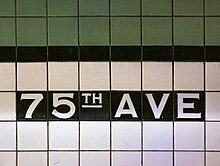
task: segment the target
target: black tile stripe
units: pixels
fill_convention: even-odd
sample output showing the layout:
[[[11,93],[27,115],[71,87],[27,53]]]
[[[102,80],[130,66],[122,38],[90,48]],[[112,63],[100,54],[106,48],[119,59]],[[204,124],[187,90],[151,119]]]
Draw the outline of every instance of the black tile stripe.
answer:
[[[219,62],[220,60],[220,46],[206,46],[206,61],[215,61]]]
[[[48,61],[102,61],[141,61],[141,49],[143,49],[143,61],[172,61],[172,57],[174,56],[174,61],[186,61],[192,62],[213,61],[220,62],[220,46],[206,46],[206,50],[203,46],[174,46],[174,53],[172,50],[172,46],[80,46],[72,46],[48,46]],[[47,46],[34,46],[36,47],[28,46],[17,47],[13,46],[2,46],[0,49],[0,62],[16,62],[16,48],[17,50],[17,62],[47,62]],[[110,51],[110,47],[111,47],[111,54]]]
[[[16,47],[0,47],[0,62],[15,62],[16,60],[16,50],[15,52]]]
[[[141,47],[139,46],[112,46],[111,49],[111,60],[114,61],[140,61],[141,59]]]
[[[48,60],[51,61],[77,61],[78,59],[78,47],[76,46],[49,46],[48,49]]]
[[[46,62],[47,60],[47,47],[18,47],[17,50],[17,58],[18,62]]]
[[[143,49],[143,60],[146,61],[172,61],[172,46],[144,46]]]
[[[80,49],[80,60],[83,61],[108,61],[110,60],[109,51],[109,46],[81,46]]]
[[[204,59],[204,47],[202,46],[178,46],[174,47],[174,60],[177,61],[203,61]]]

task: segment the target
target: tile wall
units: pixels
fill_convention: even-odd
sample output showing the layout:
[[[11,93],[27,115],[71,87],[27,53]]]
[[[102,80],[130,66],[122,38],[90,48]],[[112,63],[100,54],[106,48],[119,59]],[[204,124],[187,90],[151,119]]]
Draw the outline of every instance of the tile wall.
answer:
[[[220,0],[214,0],[47,0],[1,0],[0,9],[0,166],[155,166],[218,166],[220,162],[220,36]]]

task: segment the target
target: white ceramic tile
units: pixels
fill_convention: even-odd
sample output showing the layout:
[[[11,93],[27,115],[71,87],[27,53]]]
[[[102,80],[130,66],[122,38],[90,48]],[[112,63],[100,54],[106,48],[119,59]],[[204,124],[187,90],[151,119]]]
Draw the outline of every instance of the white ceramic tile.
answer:
[[[178,166],[203,166],[204,164],[204,152],[175,152],[175,160],[174,158],[175,162],[175,165]]]
[[[141,62],[112,62],[111,65],[111,78],[112,90],[141,90]]]
[[[220,122],[207,122],[206,125],[206,146],[207,150],[220,150],[220,138],[219,140],[220,136]]]
[[[49,166],[78,166],[78,152],[50,152],[49,155]]]
[[[206,65],[206,90],[220,90],[220,62],[207,62]]]
[[[0,122],[0,150],[16,150],[16,122]]]
[[[80,65],[80,90],[110,90],[109,73],[109,63],[107,62],[81,62]]]
[[[60,122],[49,122],[49,146],[50,150],[74,150],[78,149],[78,143],[79,127],[79,123],[77,122],[72,122],[62,121]]]
[[[110,152],[102,152],[98,151],[100,152],[81,152],[80,155],[80,165],[83,166],[110,166]]]
[[[172,122],[144,122],[143,125],[143,134],[144,146],[144,150],[172,150],[173,148],[173,143],[172,139],[173,135],[173,129]]]
[[[206,155],[206,166],[218,166],[220,162],[220,152],[207,152]]]
[[[81,121],[80,124],[80,148],[83,150],[109,150],[110,148],[110,122],[100,122],[102,121],[97,122],[93,121],[89,121],[85,122],[86,121]]]
[[[141,153],[139,152],[113,152],[112,155],[112,166],[141,166]]]
[[[174,125],[174,145],[176,150],[204,150],[204,123],[202,122],[175,122]]]
[[[201,62],[175,62],[174,65],[174,86],[175,90],[204,90],[204,78],[203,63]]]
[[[19,152],[18,155],[18,165],[21,166],[47,166],[47,152]]]
[[[143,90],[172,90],[172,63],[170,62],[143,62],[143,83]]]
[[[0,152],[0,165],[3,166],[16,166],[16,152]]]
[[[140,150],[141,148],[141,123],[139,122],[112,122],[112,149],[115,150]]]
[[[173,164],[173,156],[172,152],[144,152],[143,155],[143,166],[161,166],[161,164],[162,163],[163,163],[162,165],[165,166],[172,166]]]
[[[47,148],[47,123],[45,122],[18,122],[18,149],[21,150],[46,150]]]
[[[16,108],[15,108],[16,103],[15,99],[16,101],[15,93],[13,92],[1,92],[0,95],[0,120],[16,120],[16,114],[15,112]]]
[[[49,74],[48,72],[49,78],[49,90],[78,90],[78,62],[49,62],[48,66],[49,68]]]
[[[15,71],[15,63],[0,63],[0,89],[1,91],[10,90],[15,90],[15,76],[16,78]]]
[[[206,92],[206,120],[210,120],[215,121],[220,120],[220,101],[219,103],[220,99],[220,92]]]
[[[42,91],[47,89],[46,67],[46,63],[18,63],[17,66],[17,81],[18,90],[34,90],[38,91],[42,90]]]

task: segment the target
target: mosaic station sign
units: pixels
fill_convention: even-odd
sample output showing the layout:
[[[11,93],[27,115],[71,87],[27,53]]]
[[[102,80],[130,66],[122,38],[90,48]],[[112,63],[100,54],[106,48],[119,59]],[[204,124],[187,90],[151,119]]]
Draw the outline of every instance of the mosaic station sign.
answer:
[[[159,121],[163,120],[167,121],[178,120],[187,120],[204,121],[205,117],[205,94],[201,91],[192,91],[188,92],[182,91],[131,91],[116,91],[90,92],[92,91],[82,92],[77,91],[69,92],[52,92],[17,92],[17,119],[20,120],[88,120],[151,120]]]

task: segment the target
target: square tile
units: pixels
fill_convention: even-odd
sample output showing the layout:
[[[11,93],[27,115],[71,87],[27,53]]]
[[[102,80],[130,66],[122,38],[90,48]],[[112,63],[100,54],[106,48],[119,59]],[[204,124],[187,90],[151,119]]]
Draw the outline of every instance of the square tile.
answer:
[[[47,152],[18,152],[18,165],[21,166],[47,166]]]
[[[109,63],[107,62],[80,62],[80,90],[98,90],[100,91],[105,90],[110,90],[109,70]]]
[[[17,93],[16,91],[16,116],[18,121],[46,121],[47,119],[47,92],[22,92],[18,91]]]
[[[207,122],[206,125],[206,149],[209,150],[220,150],[220,139],[219,141],[220,133],[219,134],[220,127],[220,123],[218,122]]]
[[[50,152],[49,155],[49,166],[78,166],[78,152]]]
[[[173,126],[172,122],[144,122],[143,125],[143,141],[144,139],[143,145],[143,149],[146,150],[172,150],[173,148]]]
[[[46,63],[18,63],[17,68],[17,81],[18,90],[23,90],[25,91],[32,90],[41,91],[39,90],[46,91],[47,87],[47,80],[46,71],[47,71],[46,67]]]
[[[0,81],[0,90],[5,91],[11,91],[15,90],[15,76],[16,78],[15,71],[16,71],[15,68],[15,63],[0,63],[0,76],[1,74]]]
[[[65,46],[70,46],[77,45],[78,43],[78,36],[77,23],[77,19],[75,18],[49,18],[49,22],[48,37],[48,44],[51,45],[56,46],[56,45],[60,46],[64,45]]]
[[[143,120],[146,121],[173,121],[173,112],[174,108],[173,105],[174,101],[173,98],[174,96],[172,91],[143,91],[142,94],[142,110]]]
[[[204,31],[203,22],[203,18],[201,17],[176,17],[174,20],[174,44],[177,45],[190,45],[199,46],[204,44],[204,40],[203,29]]]
[[[0,156],[1,166],[16,166],[16,152],[0,152]]]
[[[0,150],[16,150],[16,123],[14,122],[0,122],[0,136],[1,134],[0,141]]]
[[[49,16],[77,16],[77,0],[48,0],[48,12]]]
[[[80,117],[79,115],[80,121],[109,121],[110,119],[110,92],[108,91],[103,91],[105,92],[100,91],[96,92],[90,91],[91,92],[85,91],[86,92],[81,91],[80,96]]]
[[[217,121],[219,121],[220,119],[220,109],[219,111],[220,105],[220,92],[206,92],[206,120]]]
[[[206,9],[205,7],[206,11],[206,15],[210,15],[208,16],[213,15],[220,15],[220,1],[218,0],[208,0],[204,1],[206,2]]]
[[[174,107],[174,116],[175,120],[180,121],[205,121],[205,92],[203,91],[177,91],[175,92],[174,93],[174,101],[173,99]]]
[[[220,152],[207,152],[206,155],[206,165],[209,166],[215,166],[219,165],[220,161]]]
[[[218,37],[220,34],[220,18],[218,17],[207,17],[206,20],[205,24],[206,28],[205,27],[206,31],[205,33],[206,37],[206,42],[205,40],[206,45],[215,46],[215,45],[218,46],[220,45],[220,38]],[[216,2],[215,4],[212,2],[215,6],[216,8]]]
[[[67,122],[64,121],[60,122],[49,122],[49,149],[52,150],[76,150],[78,149],[79,133],[79,123],[77,122]]]
[[[33,1],[25,0],[17,0],[17,12],[18,16],[46,16],[46,2],[43,0],[31,0]]]
[[[110,150],[110,122],[99,121],[99,122],[92,121],[88,122],[84,121],[81,121],[80,124],[80,149],[83,150]]]
[[[144,152],[143,155],[143,166],[161,166],[161,163],[163,163],[163,166],[172,166],[173,164],[173,153],[171,152]]]
[[[49,90],[78,90],[78,63],[76,62],[49,62],[48,65],[49,86]]]
[[[172,1],[162,0],[143,0],[143,15],[163,15],[167,16],[172,15]]]
[[[220,90],[220,62],[206,62],[206,90]]]
[[[142,34],[143,40],[143,45],[164,45],[171,45],[172,43],[172,20],[171,18],[163,17],[144,17],[142,21],[143,23],[143,36]],[[164,37],[161,37],[162,36]]]
[[[111,91],[111,116],[112,120],[119,121],[137,121],[142,119],[141,106],[141,92],[139,91],[132,91],[128,92],[118,91]]]
[[[204,164],[204,152],[175,152],[174,157],[175,155],[175,165],[182,166],[203,166]]]
[[[143,90],[172,90],[172,63],[170,62],[143,62],[142,75],[143,73]]]
[[[112,31],[111,35],[112,41],[112,45],[130,45],[128,46],[135,45],[140,45],[141,41],[140,21],[140,18],[136,17],[113,17],[111,21],[111,25],[112,25],[111,29]]]
[[[141,90],[141,63],[139,62],[112,62],[111,65],[111,80],[112,90],[130,90],[128,91],[135,90]],[[122,74],[119,74],[120,73]]]
[[[112,122],[112,149],[115,150],[140,150],[141,148],[141,122]]]
[[[0,41],[0,45],[3,46],[15,46],[15,19],[11,18],[0,18],[0,37],[1,35]],[[1,8],[0,10],[1,12]],[[1,6],[2,8],[2,5]]]
[[[79,116],[78,103],[79,98],[78,97],[78,91],[64,92],[52,92],[50,91],[48,95],[49,104],[48,102],[49,110],[48,111],[49,120],[64,121],[77,121]]]
[[[111,14],[114,15],[140,15],[140,5],[141,1],[139,0],[111,0]]]
[[[3,0],[1,1],[0,12],[0,16],[14,16],[15,14],[15,0]]]
[[[46,39],[46,19],[44,18],[18,18],[17,21],[17,42],[18,46],[43,46],[47,44]],[[31,28],[31,32],[30,30]]]
[[[112,166],[120,166],[124,165],[129,166],[141,166],[141,153],[139,152],[113,152],[112,155]]]
[[[197,15],[195,16],[199,15],[202,16],[203,14],[203,3],[204,5],[203,1],[199,0],[185,0],[183,1],[179,0],[175,0],[174,7],[174,14],[177,15],[185,15],[183,16],[190,15],[188,16],[192,15],[194,16]]]
[[[108,15],[109,13],[109,1],[107,0],[92,0],[94,1],[88,0],[80,0],[79,3],[79,14],[82,15]]]
[[[47,123],[45,122],[18,122],[18,139],[18,150],[46,150],[47,148]]]
[[[80,45],[100,45],[109,45],[109,18],[105,17],[83,17],[79,19],[79,24],[80,30],[79,28],[80,40]]]
[[[104,152],[98,151],[100,152],[81,152],[80,155],[80,165],[83,166],[97,166],[101,164],[101,165],[106,166],[110,166],[110,152]]]
[[[0,120],[16,120],[16,103],[15,98],[16,100],[15,93],[13,92],[1,92],[0,95]]]
[[[204,88],[204,73],[203,69],[204,67],[202,62],[175,62],[174,65],[174,89],[177,90],[203,90]]]
[[[174,125],[174,145],[175,150],[204,150],[204,123],[202,122],[175,122]]]

